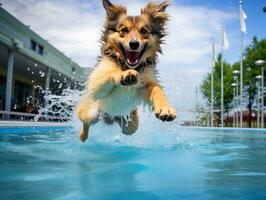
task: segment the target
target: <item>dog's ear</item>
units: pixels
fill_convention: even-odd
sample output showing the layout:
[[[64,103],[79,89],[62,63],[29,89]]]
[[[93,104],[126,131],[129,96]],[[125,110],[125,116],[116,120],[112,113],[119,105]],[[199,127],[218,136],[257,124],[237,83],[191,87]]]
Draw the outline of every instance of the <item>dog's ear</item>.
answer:
[[[168,0],[164,0],[163,2],[159,4],[152,2],[148,3],[141,11],[141,14],[144,15],[148,16],[149,20],[150,20],[154,28],[154,29],[161,30],[163,33],[164,31],[165,25],[166,23],[169,19],[169,15],[165,12],[166,8],[170,5],[170,1]]]
[[[103,6],[107,12],[107,14],[109,10],[113,7],[115,6],[108,0],[102,0]]]
[[[109,0],[102,0],[103,6],[105,9],[107,13],[107,16],[108,20],[112,21],[116,19],[119,15],[124,14],[128,13],[127,12],[126,8],[125,7],[120,5],[116,5],[112,4]]]

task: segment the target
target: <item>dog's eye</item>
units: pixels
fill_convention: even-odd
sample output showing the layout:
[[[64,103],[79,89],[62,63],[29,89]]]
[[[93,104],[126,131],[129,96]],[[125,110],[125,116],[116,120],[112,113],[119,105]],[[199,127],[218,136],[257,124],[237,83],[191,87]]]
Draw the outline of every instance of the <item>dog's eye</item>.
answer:
[[[127,27],[125,27],[121,29],[120,32],[122,35],[125,35],[129,33],[129,31]]]
[[[141,28],[140,33],[144,35],[146,35],[150,32],[145,28]]]

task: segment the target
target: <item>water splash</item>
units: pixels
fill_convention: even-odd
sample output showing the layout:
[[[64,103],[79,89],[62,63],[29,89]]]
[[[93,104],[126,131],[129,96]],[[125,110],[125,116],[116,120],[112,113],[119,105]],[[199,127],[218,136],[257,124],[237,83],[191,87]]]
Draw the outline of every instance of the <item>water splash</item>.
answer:
[[[118,124],[114,123],[111,125],[107,125],[102,121],[91,127],[87,144],[105,144],[109,146],[127,146],[137,148],[150,148],[169,149],[177,148],[181,145],[183,148],[185,143],[189,148],[193,144],[183,131],[177,131],[179,128],[178,119],[170,123],[164,123],[157,119],[149,108],[150,107],[144,107],[138,106],[139,120],[139,127],[136,133],[131,136],[123,135]],[[75,108],[83,93],[83,92],[68,88],[63,91],[62,95],[55,95],[45,91],[45,106],[39,110],[39,115],[34,119],[37,121],[46,115],[55,116],[57,120],[67,123],[73,128],[69,132],[74,133],[77,143],[80,143],[78,134],[82,124],[77,117],[75,113]]]
[[[36,122],[40,119],[45,116],[52,116],[59,121],[65,122],[66,121],[70,121],[73,119],[74,115],[75,106],[77,105],[79,99],[82,94],[82,92],[77,90],[73,90],[69,88],[65,89],[64,89],[61,95],[55,95],[50,93],[52,92],[45,92],[45,96],[44,97],[45,101],[45,105],[43,108],[39,109],[39,113],[34,119]]]

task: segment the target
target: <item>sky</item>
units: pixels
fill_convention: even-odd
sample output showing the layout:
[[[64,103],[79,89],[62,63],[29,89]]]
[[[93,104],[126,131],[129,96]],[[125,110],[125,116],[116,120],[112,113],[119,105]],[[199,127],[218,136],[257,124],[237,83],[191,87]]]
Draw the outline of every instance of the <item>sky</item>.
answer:
[[[201,82],[210,70],[211,46],[211,37],[215,38],[216,52],[219,53],[221,48],[221,26],[224,26],[229,39],[230,47],[224,54],[224,58],[231,63],[236,62],[240,56],[240,33],[239,10],[239,0],[172,0],[172,4],[167,10],[171,17],[168,27],[169,34],[166,38],[166,44],[162,46],[164,54],[159,56],[158,70],[160,71],[162,84],[165,88],[170,100],[178,110],[183,113],[188,110],[193,109],[197,99],[201,99],[200,95],[196,95],[196,88]],[[31,29],[33,30],[83,67],[94,67],[100,48],[99,39],[101,35],[101,30],[104,22],[105,12],[99,0],[1,0],[2,7],[20,20],[26,25],[30,25]],[[243,7],[248,17],[247,22],[247,34],[244,35],[244,46],[246,47],[251,41],[253,36],[257,36],[260,39],[265,38],[266,30],[266,13],[262,13],[262,7],[266,5],[266,1],[262,0],[243,0]],[[144,0],[113,0],[114,3],[127,5],[129,15],[138,15],[140,10],[148,1]]]

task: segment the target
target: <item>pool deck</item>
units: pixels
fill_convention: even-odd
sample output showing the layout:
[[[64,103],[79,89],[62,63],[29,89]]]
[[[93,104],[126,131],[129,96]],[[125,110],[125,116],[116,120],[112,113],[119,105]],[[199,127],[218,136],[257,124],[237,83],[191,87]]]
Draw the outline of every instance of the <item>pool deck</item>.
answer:
[[[227,131],[231,131],[229,130],[235,131],[239,130],[240,131],[253,131],[266,133],[266,129],[264,128],[243,128],[227,127],[207,127],[191,126],[181,126],[182,128],[187,129],[196,129],[209,130],[213,130],[220,131],[218,130]]]
[[[0,128],[10,128],[27,127],[68,127],[69,125],[68,123],[52,122],[39,122],[23,121],[0,121]]]

